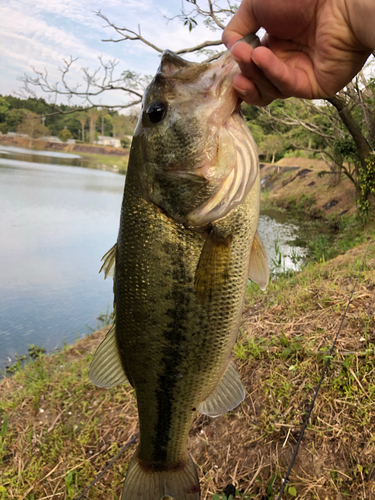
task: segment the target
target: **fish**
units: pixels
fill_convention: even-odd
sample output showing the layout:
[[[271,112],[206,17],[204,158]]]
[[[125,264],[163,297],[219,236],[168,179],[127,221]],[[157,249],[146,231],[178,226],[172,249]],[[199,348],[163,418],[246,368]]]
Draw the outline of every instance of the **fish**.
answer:
[[[260,200],[260,176],[256,145],[240,110],[240,103],[231,82],[238,68],[229,51],[210,63],[189,62],[167,49],[162,55],[159,69],[143,95],[141,111],[131,147],[123,198],[117,243],[103,257],[102,272],[114,278],[114,323],[95,353],[90,369],[90,379],[96,386],[109,388],[128,381],[135,390],[139,420],[139,444],[129,465],[122,492],[122,500],[160,500],[165,497],[181,500],[200,500],[200,487],[197,472],[187,448],[188,434],[197,412],[214,417],[230,411],[244,400],[245,390],[231,356],[238,334],[249,277],[265,289],[269,278],[267,256],[257,230]]]

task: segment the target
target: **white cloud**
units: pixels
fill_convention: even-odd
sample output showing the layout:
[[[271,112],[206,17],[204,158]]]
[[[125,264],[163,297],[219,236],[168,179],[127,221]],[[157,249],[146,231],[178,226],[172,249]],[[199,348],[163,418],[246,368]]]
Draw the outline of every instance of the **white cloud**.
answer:
[[[0,64],[0,90],[4,93],[10,93],[21,87],[16,77],[30,72],[30,66],[34,66],[39,70],[47,69],[51,78],[56,79],[60,76],[58,69],[63,59],[71,56],[79,58],[71,75],[77,81],[82,76],[81,67],[96,69],[99,65],[97,56],[102,55],[105,60],[119,59],[118,74],[127,69],[152,75],[158,66],[159,58],[155,51],[138,41],[129,41],[118,43],[100,43],[101,38],[120,38],[111,28],[104,29],[104,21],[95,15],[93,11],[101,10],[106,17],[120,26],[137,30],[140,23],[143,36],[162,49],[178,50],[194,45],[207,39],[214,40],[220,38],[221,32],[213,33],[201,24],[190,33],[177,20],[168,22],[164,16],[173,16],[179,12],[179,5],[171,0],[107,0],[104,4],[99,0],[41,0],[35,3],[30,0],[11,0],[0,6],[0,44],[3,49]],[[188,59],[196,59],[195,55],[187,55]],[[116,94],[115,99],[124,100]]]

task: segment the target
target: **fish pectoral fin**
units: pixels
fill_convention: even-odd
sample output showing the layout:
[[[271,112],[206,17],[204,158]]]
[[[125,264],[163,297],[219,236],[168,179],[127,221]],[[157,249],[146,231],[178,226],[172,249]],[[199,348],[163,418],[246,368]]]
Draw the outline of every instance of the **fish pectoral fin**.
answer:
[[[202,250],[198,264],[195,277],[195,291],[197,296],[204,301],[210,301],[213,297],[216,291],[221,289],[224,283],[228,282],[229,276],[229,265],[231,261],[231,247],[232,235],[221,235],[214,226],[211,230]]]
[[[103,264],[100,269],[99,273],[103,271],[105,275],[105,280],[110,275],[113,279],[115,275],[116,253],[117,247],[117,243],[113,245],[113,247],[102,257],[101,261],[104,261]]]
[[[261,289],[261,290],[265,290],[268,284],[269,280],[269,270],[267,254],[259,234],[257,230],[253,240],[250,256],[248,272],[248,277],[253,281],[257,283]]]
[[[116,324],[114,320],[113,325],[97,349],[93,360],[90,366],[89,376],[92,383],[93,383],[99,387],[104,387],[109,388],[126,382],[127,378],[123,369],[118,348],[115,334],[116,332]]]
[[[229,411],[239,405],[244,399],[246,394],[245,389],[241,381],[237,370],[233,361],[230,361],[226,371],[218,385],[210,395],[198,408],[201,413],[212,417],[216,417]]]
[[[185,461],[170,469],[158,470],[151,464],[139,460],[139,447],[135,453],[130,463],[128,471],[125,480],[121,500],[160,500],[172,498],[175,500],[200,500],[200,491],[199,482],[195,466],[190,456],[186,457]]]

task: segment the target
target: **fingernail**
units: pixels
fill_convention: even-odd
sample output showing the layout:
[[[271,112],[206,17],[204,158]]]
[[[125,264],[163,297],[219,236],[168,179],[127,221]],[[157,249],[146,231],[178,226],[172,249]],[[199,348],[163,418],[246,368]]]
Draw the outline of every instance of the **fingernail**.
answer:
[[[239,88],[234,85],[233,86],[237,92],[239,94],[246,97],[248,94],[247,90]]]

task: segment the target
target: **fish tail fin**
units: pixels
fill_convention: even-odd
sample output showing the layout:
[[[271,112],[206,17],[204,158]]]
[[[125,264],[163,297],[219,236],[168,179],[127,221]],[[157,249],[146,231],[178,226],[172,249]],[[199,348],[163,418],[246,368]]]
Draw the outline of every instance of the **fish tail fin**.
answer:
[[[132,458],[124,484],[121,500],[165,500],[171,498],[175,500],[200,500],[200,491],[199,482],[195,466],[190,456],[188,456],[186,462],[173,469],[163,470],[157,470],[151,466],[141,464],[139,459],[137,450]]]

